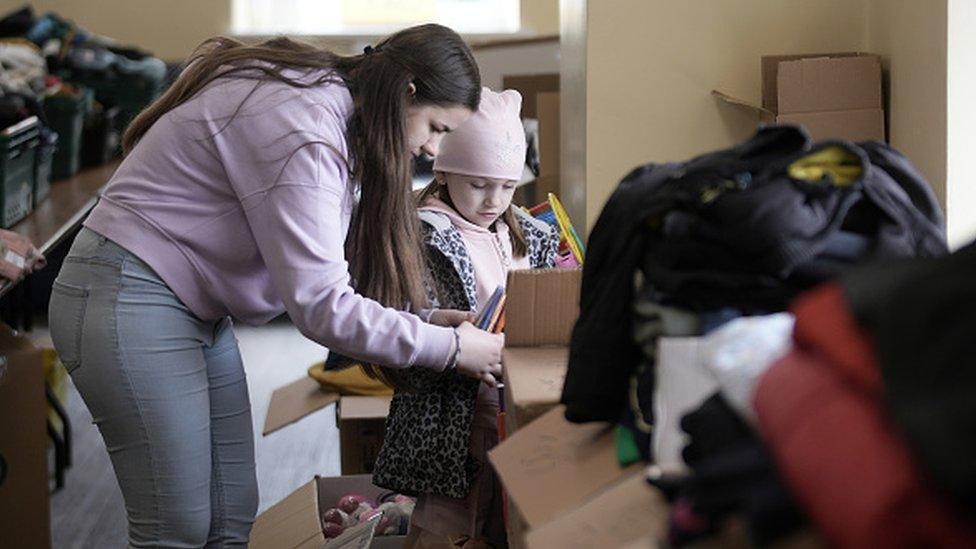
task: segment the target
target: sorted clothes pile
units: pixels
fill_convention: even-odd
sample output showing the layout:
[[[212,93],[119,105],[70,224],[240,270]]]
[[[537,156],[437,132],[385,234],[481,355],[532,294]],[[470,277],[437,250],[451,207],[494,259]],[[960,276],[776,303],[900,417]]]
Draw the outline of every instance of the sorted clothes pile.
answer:
[[[696,364],[677,365],[705,371],[710,389],[679,423],[689,442],[680,453],[685,472],[653,480],[672,501],[671,541],[675,546],[717,533],[731,516],[745,521],[753,543],[764,545],[809,528],[838,546],[972,546],[976,474],[976,406],[967,397],[976,380],[964,347],[976,310],[965,281],[976,267],[976,247],[947,256],[941,209],[925,180],[904,156],[880,142],[812,141],[793,126],[768,126],[742,144],[681,163],[647,165],[634,170],[618,185],[591,232],[583,273],[580,316],[573,333],[568,371],[562,398],[570,422],[616,422],[620,462],[656,461],[653,441],[662,395],[656,388],[662,340],[691,337],[703,350]]]

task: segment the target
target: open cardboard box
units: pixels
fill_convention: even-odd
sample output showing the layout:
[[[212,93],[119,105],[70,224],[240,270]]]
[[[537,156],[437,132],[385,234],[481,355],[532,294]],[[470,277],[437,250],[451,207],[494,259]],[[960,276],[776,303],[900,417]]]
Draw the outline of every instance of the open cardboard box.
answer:
[[[790,123],[804,126],[814,140],[841,138],[853,141],[872,140],[885,141],[885,130],[882,91],[882,74],[880,57],[873,54],[854,52],[842,53],[762,56],[762,107],[713,89],[712,94],[723,102],[755,111],[763,123]]]
[[[623,468],[618,464],[612,428],[603,423],[573,424],[564,419],[564,406],[558,405],[502,442],[489,453],[489,458],[518,514],[525,524],[520,526],[515,520],[515,528],[510,528],[510,544],[519,545],[525,529],[533,530],[581,506],[607,488],[639,470],[639,465]]]
[[[581,276],[580,269],[539,269],[509,272],[506,289],[506,346],[503,352],[503,371],[505,390],[506,432],[512,433],[539,417],[559,402],[568,362],[568,346],[571,332],[577,318]]]
[[[341,473],[345,475],[371,473],[385,437],[385,424],[392,398],[388,396],[345,396],[340,399],[337,409],[337,423],[340,435],[340,451]]]
[[[266,436],[331,404],[336,404],[336,419],[340,435],[340,450],[341,474],[348,475],[372,472],[373,465],[384,440],[385,424],[392,396],[343,396],[323,390],[318,382],[307,376],[274,391],[262,433]]]
[[[645,547],[656,547],[658,542],[666,538],[667,528],[668,506],[661,493],[647,483],[645,472],[638,471],[604,491],[581,506],[528,533],[527,544],[529,549],[559,549],[567,547],[586,547],[599,548],[626,547],[632,544],[643,542]]]
[[[257,517],[252,529],[249,547],[253,549],[273,549],[320,548],[326,546],[327,540],[322,531],[321,514],[334,506],[340,497],[346,494],[354,493],[376,498],[388,491],[372,485],[371,475],[353,475],[337,477],[322,477],[318,476]],[[402,547],[407,536],[375,536],[369,546],[378,549],[398,549]]]

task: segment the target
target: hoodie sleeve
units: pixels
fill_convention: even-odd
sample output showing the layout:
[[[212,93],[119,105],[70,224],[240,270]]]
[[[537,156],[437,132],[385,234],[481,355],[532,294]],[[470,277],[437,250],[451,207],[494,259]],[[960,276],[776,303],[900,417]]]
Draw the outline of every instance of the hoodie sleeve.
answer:
[[[348,265],[344,255],[344,241],[347,228],[342,209],[349,178],[347,163],[346,124],[341,108],[334,104],[313,103],[298,89],[275,92],[273,102],[256,98],[247,115],[257,118],[246,124],[235,121],[219,136],[225,150],[224,165],[245,212],[246,217],[272,281],[294,323],[306,337],[352,358],[393,367],[420,365],[441,371],[447,364],[454,338],[452,330],[428,324],[415,315],[385,307],[360,295],[351,287]]]

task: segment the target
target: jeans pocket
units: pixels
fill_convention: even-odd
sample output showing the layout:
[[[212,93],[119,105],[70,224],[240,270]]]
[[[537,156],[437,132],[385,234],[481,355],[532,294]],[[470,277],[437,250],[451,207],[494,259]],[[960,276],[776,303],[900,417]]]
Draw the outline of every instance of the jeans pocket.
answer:
[[[53,285],[49,313],[49,322],[52,341],[57,353],[69,374],[81,365],[83,333],[84,324],[90,291],[86,288],[78,287],[56,280]]]

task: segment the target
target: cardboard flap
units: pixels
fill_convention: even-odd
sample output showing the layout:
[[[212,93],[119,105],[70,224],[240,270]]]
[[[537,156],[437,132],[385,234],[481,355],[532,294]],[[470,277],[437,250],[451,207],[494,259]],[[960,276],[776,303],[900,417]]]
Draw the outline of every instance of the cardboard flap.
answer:
[[[570,547],[622,547],[639,540],[648,542],[646,547],[656,547],[658,542],[667,538],[668,507],[662,495],[647,483],[643,471],[639,471],[596,497],[582,506],[540,527],[529,532],[527,539],[529,549],[540,549]]]
[[[317,496],[317,483],[314,479],[284,499],[267,510],[256,518],[251,532],[249,547],[253,549],[266,549],[295,548],[305,546],[316,546],[312,542],[321,544],[322,534]]]
[[[308,377],[304,377],[274,391],[271,398],[262,434],[266,436],[319,410],[339,400],[339,393],[325,392],[316,381]]]
[[[777,114],[781,114],[882,108],[880,57],[867,55],[860,56],[809,58],[780,62],[777,77],[778,99]]]
[[[512,435],[489,452],[489,458],[510,496],[531,527],[536,527],[580,505],[602,489],[639,469],[638,465],[623,470],[618,464],[612,428],[605,424],[571,424],[564,417],[565,407],[560,405]]]
[[[568,366],[569,349],[565,347],[542,347],[540,348],[506,348],[503,353],[506,386],[510,388],[515,405],[554,404],[559,402]]]
[[[728,104],[744,108],[755,111],[761,115],[773,115],[775,114],[771,111],[755,104],[726,94],[717,90],[712,90],[711,95]]]
[[[505,327],[506,347],[554,345],[568,345],[573,326],[578,318],[581,269],[535,269],[531,270],[512,271],[508,274]]]

